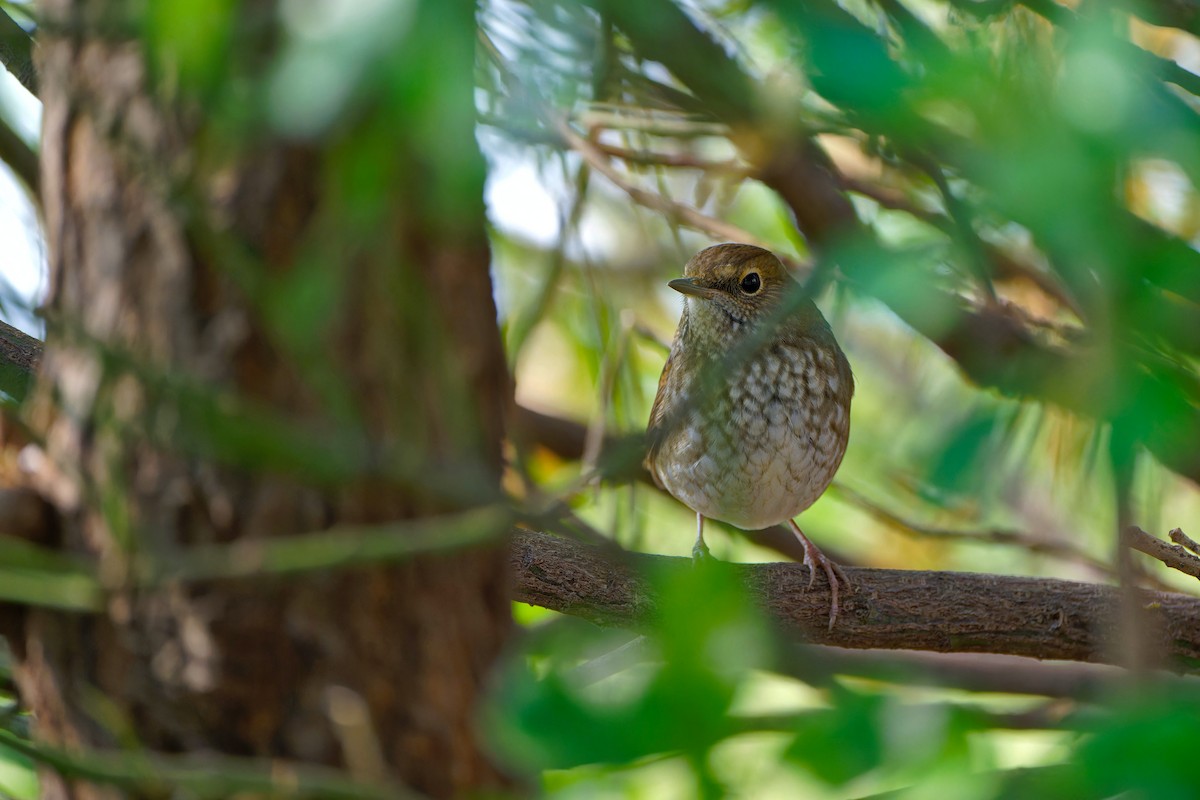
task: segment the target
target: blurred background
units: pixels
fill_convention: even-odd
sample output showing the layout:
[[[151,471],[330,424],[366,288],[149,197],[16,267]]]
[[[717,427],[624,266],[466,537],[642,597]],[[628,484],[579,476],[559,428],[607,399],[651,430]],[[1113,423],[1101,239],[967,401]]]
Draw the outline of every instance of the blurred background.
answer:
[[[776,251],[812,287],[857,377],[850,446],[834,485],[798,522],[835,560],[859,566],[1005,573],[1113,583],[1119,516],[1159,536],[1200,519],[1200,252],[1200,11],[1186,4],[980,0],[819,0],[596,2],[483,0],[477,8],[477,139],[487,160],[486,199],[496,303],[519,408],[505,485],[515,497],[564,500],[585,523],[629,549],[680,556],[690,553],[695,515],[636,476],[637,451],[682,301],[666,285],[696,250],[721,240],[755,242]],[[523,632],[484,716],[498,757],[551,797],[799,797],[1200,797],[1187,761],[1200,727],[1195,687],[1127,702],[1118,691],[1053,698],[933,687],[910,672],[856,677],[831,666],[802,680],[775,668],[777,644],[738,593],[694,575],[664,589],[674,614],[645,642],[528,605],[513,608]],[[325,136],[382,58],[372,31],[409,10],[406,0],[282,0],[275,21],[285,44],[265,72],[270,125],[299,139]],[[36,336],[43,330],[34,312],[47,287],[36,203],[8,166],[0,166],[2,319]],[[40,105],[10,74],[0,82],[0,120],[35,149]],[[780,560],[772,540],[712,526],[713,555],[732,561]],[[0,796],[34,797],[30,763],[0,746]],[[1142,586],[1197,594],[1195,579],[1137,555]],[[1,4],[16,20],[33,27],[21,4]]]

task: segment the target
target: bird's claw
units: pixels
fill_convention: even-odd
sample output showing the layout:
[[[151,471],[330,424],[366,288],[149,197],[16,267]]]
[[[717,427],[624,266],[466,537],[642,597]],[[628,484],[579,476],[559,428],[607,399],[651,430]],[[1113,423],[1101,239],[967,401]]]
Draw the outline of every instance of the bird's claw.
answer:
[[[804,547],[804,564],[809,570],[809,580],[805,590],[811,589],[815,582],[818,568],[825,574],[830,587],[831,599],[828,629],[832,631],[836,622],[840,608],[840,588],[843,584],[852,591],[852,585],[840,565],[830,559],[800,531],[793,521],[793,528]]]

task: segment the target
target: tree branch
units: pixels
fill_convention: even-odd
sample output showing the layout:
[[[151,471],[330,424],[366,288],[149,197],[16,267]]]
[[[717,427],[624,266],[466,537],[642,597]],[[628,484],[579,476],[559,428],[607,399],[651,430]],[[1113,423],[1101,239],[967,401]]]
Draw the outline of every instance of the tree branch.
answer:
[[[856,650],[832,646],[795,643],[786,650],[780,672],[812,684],[821,684],[832,675],[848,675],[886,682],[959,689],[964,691],[1032,695],[1085,701],[1101,697],[1128,675],[1125,670],[1108,664],[1047,661],[1028,657],[986,653],[947,653],[874,649]],[[1200,677],[1156,674],[1154,680],[1166,684],[1179,683],[1179,687],[1194,690],[1200,685]]]
[[[836,628],[828,630],[828,598],[821,587],[807,592],[808,569],[800,564],[716,564],[714,568],[727,570],[786,631],[812,642],[850,648],[872,648],[1009,654],[1049,659],[1112,663],[1116,654],[1113,637],[1119,605],[1118,591],[1112,587],[1055,580],[981,574],[846,568],[854,591],[845,598]],[[694,568],[688,559],[632,554],[619,561],[598,549],[540,533],[521,531],[515,537],[509,558],[515,582],[514,599],[587,619],[599,625],[638,628],[653,624],[660,614],[656,592],[647,573]],[[1149,634],[1170,658],[1173,669],[1200,670],[1200,599],[1175,594],[1141,591],[1153,629]]]
[[[723,220],[709,216],[687,205],[667,199],[656,193],[641,189],[624,179],[608,160],[600,147],[574,132],[567,123],[561,120],[554,120],[557,130],[571,148],[580,154],[590,167],[600,173],[639,204],[657,211],[674,220],[720,239],[745,242],[762,246],[766,246],[748,232]]]
[[[1174,528],[1168,534],[1172,541],[1182,546],[1191,552],[1200,555],[1200,544],[1194,541],[1179,528]]]
[[[1128,529],[1129,543],[1131,547],[1152,557],[1170,567],[1200,580],[1200,557],[1191,553],[1181,544],[1168,544],[1135,526]]]
[[[18,400],[22,399],[31,385],[34,373],[42,355],[42,343],[37,339],[0,320],[0,390]]]
[[[0,160],[6,163],[25,185],[35,200],[40,199],[39,165],[37,153],[9,126],[5,120],[0,119]]]
[[[389,782],[385,785],[359,783],[337,770],[277,760],[266,763],[261,759],[218,755],[210,751],[202,756],[106,750],[71,751],[34,742],[0,729],[0,746],[23,755],[65,777],[124,789],[132,796],[164,797],[179,794],[205,798],[247,796],[290,798],[340,798],[344,800],[378,800],[382,798],[414,799],[422,796]],[[71,795],[88,797],[111,796],[98,791]]]
[[[898,650],[860,649],[792,642],[784,643],[770,669],[814,686],[824,686],[837,676],[849,676],[896,684],[959,689],[963,691],[1029,695],[1081,701],[1093,700],[1109,694],[1129,673],[1113,665],[1041,660],[1029,657],[979,653],[942,653]],[[585,684],[591,684],[638,665],[655,662],[661,657],[659,651],[643,636],[635,635],[621,645],[573,668],[572,677]],[[1156,685],[1170,691],[1179,690],[1194,691],[1200,688],[1200,677],[1155,673],[1152,678]]]
[[[830,488],[832,493],[898,532],[929,539],[1014,546],[1083,566],[1098,576],[1111,576],[1115,574],[1111,565],[1093,556],[1073,541],[1054,539],[1023,531],[994,528],[974,530],[955,530],[922,525],[894,514],[836,480]],[[510,433],[527,442],[534,443],[567,460],[580,460],[587,431],[581,423],[531,410],[518,404],[510,424]],[[603,479],[617,483],[640,482],[653,486],[653,482],[640,460],[646,448],[641,436],[634,433],[607,437],[600,460]],[[795,561],[804,561],[804,550],[787,526],[779,525],[756,531],[732,529],[756,545],[778,552]],[[1145,575],[1144,582],[1151,587],[1169,591],[1170,587],[1151,575]],[[854,563],[843,556],[835,558],[839,563]]]
[[[19,369],[30,375],[35,371],[42,355],[43,342],[0,320],[0,361]]]
[[[697,170],[704,172],[725,174],[740,177],[748,177],[748,169],[736,160],[722,161],[707,160],[688,153],[676,153],[654,152],[632,149],[602,142],[595,142],[596,148],[605,154],[633,164]]]
[[[0,61],[22,84],[32,94],[37,95],[38,91],[37,78],[32,59],[33,43],[31,36],[4,11],[0,8]]]
[[[964,654],[991,654],[1112,664],[1111,636],[1120,594],[1112,587],[1055,580],[961,573],[846,568],[855,591],[846,598],[837,627],[828,631],[826,598],[820,588],[807,592],[808,569],[800,564],[734,564],[718,562],[713,565],[740,582],[785,631],[804,640],[785,649],[778,671],[817,683],[834,674],[856,674],[877,679],[956,686],[964,689],[1087,698],[1118,677],[1110,670],[1042,664],[1033,661]],[[584,618],[600,625],[639,629],[651,624],[659,617],[658,598],[647,573],[694,569],[689,559],[620,552],[610,547],[600,548],[520,529],[514,532],[510,554],[513,599]],[[1140,595],[1153,625],[1151,636],[1179,671],[1200,672],[1200,599],[1184,595],[1143,591]],[[52,524],[50,509],[27,489],[0,493],[13,501],[0,504],[0,521],[8,534],[43,542]],[[933,653],[887,653],[883,650],[925,650]],[[259,574],[253,565],[246,574]]]
[[[1129,11],[1154,25],[1174,27],[1200,36],[1200,5],[1193,0],[1152,0],[1148,2],[1140,3],[1130,7]]]

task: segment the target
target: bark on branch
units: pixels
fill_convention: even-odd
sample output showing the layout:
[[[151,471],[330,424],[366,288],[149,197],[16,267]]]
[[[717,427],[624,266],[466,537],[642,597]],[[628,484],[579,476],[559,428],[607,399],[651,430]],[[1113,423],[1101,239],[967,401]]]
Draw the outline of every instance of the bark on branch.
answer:
[[[19,400],[23,398],[30,385],[42,355],[42,343],[35,338],[0,320],[0,390]]]
[[[846,597],[835,629],[828,631],[828,596],[821,583],[807,592],[808,570],[801,564],[718,564],[714,568],[727,570],[786,631],[811,642],[842,647],[992,653],[1089,662],[1117,663],[1114,634],[1119,607],[1119,592],[1114,587],[1056,580],[982,574],[846,568],[854,591]],[[660,609],[648,570],[692,569],[688,559],[635,554],[616,557],[600,549],[526,530],[515,535],[510,555],[515,599],[590,620],[602,626],[641,628],[654,624]],[[1178,594],[1140,591],[1153,627],[1152,638],[1175,670],[1200,671],[1200,599]]]
[[[1135,526],[1128,530],[1130,544],[1135,549],[1152,557],[1170,567],[1200,580],[1200,557],[1188,551],[1183,544],[1168,544]],[[1181,530],[1177,529],[1171,533],[1186,537]]]

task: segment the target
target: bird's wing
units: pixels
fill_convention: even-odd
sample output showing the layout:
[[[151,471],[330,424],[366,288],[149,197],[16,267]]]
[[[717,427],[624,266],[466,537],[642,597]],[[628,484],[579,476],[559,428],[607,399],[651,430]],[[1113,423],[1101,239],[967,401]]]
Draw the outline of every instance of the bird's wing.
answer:
[[[672,346],[670,353],[661,374],[647,429],[647,451],[643,464],[653,477],[656,484],[663,488],[654,465],[659,451],[666,438],[670,424],[675,421],[671,419],[675,406],[676,392],[668,388],[673,384],[678,387],[678,381],[672,377],[682,361],[676,346]]]

